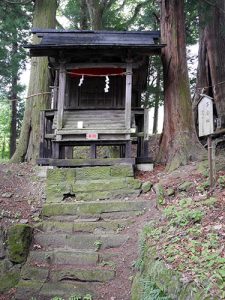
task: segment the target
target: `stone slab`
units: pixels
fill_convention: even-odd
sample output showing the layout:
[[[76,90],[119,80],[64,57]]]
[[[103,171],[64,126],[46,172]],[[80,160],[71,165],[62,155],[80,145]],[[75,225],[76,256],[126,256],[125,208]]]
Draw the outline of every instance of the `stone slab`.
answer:
[[[78,251],[72,250],[74,251],[64,250],[56,250],[58,249],[51,251],[31,251],[29,256],[28,258],[28,262],[30,265],[35,264],[44,264],[48,263],[56,265],[81,265],[88,266],[95,265],[98,263],[99,259],[99,255],[97,252],[91,251],[82,251],[76,250]]]
[[[43,217],[70,215],[87,216],[93,216],[100,215],[103,213],[120,212],[137,211],[144,210],[149,207],[149,202],[147,201],[95,201],[87,203],[86,202],[70,203],[59,204],[57,203],[44,205],[42,212]]]
[[[39,228],[44,231],[61,232],[68,232],[72,233],[77,232],[87,232],[92,233],[96,231],[96,230],[107,231],[113,231],[122,230],[126,226],[128,222],[123,220],[121,221],[112,221],[89,221],[91,222],[85,221],[78,221],[71,222],[53,221],[45,220],[47,221],[43,221]]]
[[[59,282],[65,280],[70,280],[86,282],[106,282],[112,280],[115,276],[115,272],[114,270],[100,269],[92,269],[72,268],[65,268],[63,269],[51,270],[50,273],[50,280],[53,282]]]
[[[130,238],[126,235],[107,234],[86,234],[78,235],[79,234],[74,235],[57,233],[59,234],[50,234],[52,235],[40,233],[35,236],[35,244],[38,244],[47,249],[51,249],[62,248],[67,249],[88,250],[92,250],[112,248],[120,247],[124,243]]]

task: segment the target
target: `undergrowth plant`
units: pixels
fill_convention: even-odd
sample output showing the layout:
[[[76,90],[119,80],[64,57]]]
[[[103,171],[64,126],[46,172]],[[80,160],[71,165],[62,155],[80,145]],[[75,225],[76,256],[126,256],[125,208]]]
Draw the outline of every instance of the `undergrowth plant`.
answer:
[[[159,261],[163,260],[167,264],[177,270],[190,276],[196,287],[204,291],[206,297],[214,297],[217,299],[225,299],[225,267],[224,244],[221,240],[223,237],[223,222],[218,219],[217,222],[218,225],[212,226],[203,222],[205,217],[214,210],[218,214],[217,200],[214,196],[207,199],[199,199],[195,200],[191,198],[178,199],[175,203],[167,206],[163,211],[164,217],[160,222],[148,224],[144,229],[139,244],[139,250],[140,254],[135,266],[141,271],[144,270],[146,258],[152,255],[152,251],[156,251],[156,256]],[[144,288],[143,300],[164,299],[168,299],[167,296],[162,295],[160,290],[154,284],[154,279],[150,278],[142,283]],[[220,180],[220,184],[225,184],[225,177]]]
[[[166,296],[163,291],[162,291],[154,284],[149,280],[144,280],[141,282],[143,286],[143,294],[141,299],[139,300],[172,300]]]

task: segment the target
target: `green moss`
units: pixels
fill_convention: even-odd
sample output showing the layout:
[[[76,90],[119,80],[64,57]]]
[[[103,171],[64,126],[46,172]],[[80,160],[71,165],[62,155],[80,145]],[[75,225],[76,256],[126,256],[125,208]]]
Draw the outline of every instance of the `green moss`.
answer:
[[[76,175],[76,169],[72,168],[59,168],[55,169],[48,169],[47,174],[47,184],[50,183],[54,183],[52,184],[68,181],[66,182],[72,183],[74,182]]]
[[[146,193],[150,191],[153,185],[150,181],[146,181],[148,182],[144,182],[142,185],[142,189],[143,193]]]
[[[8,245],[9,257],[10,261],[14,262],[15,263],[24,263],[28,255],[29,249],[30,244],[32,239],[32,227],[26,224],[17,224],[9,228],[8,235]]]
[[[174,188],[168,188],[166,191],[167,196],[170,196],[168,197],[173,196],[175,195],[175,191]]]
[[[139,273],[138,272],[134,279],[132,284],[131,299],[134,300],[141,300],[141,299],[143,292],[143,286],[141,282],[141,274]]]
[[[155,247],[151,247],[147,246],[142,258],[143,264],[142,271],[137,273],[133,282],[132,287],[132,300],[159,299],[163,299],[184,300],[188,299],[193,300],[200,300],[207,299],[203,290],[198,289],[195,285],[191,283],[187,284],[183,283],[181,279],[181,274],[177,271],[167,268],[163,261],[159,260],[156,254]],[[150,286],[155,295],[160,295],[156,298],[151,298],[150,296],[150,292],[147,293],[149,297],[146,297],[145,289]],[[146,282],[149,285],[145,285]]]
[[[125,187],[126,189],[126,184],[125,179],[121,178],[121,179],[102,180],[80,181],[80,180],[75,182],[72,187],[73,192],[76,193],[80,192],[101,191],[105,191],[121,189]]]
[[[48,269],[46,269],[38,267],[31,267],[28,265],[26,265],[22,268],[21,277],[24,280],[32,280],[41,282],[45,282],[48,276]]]
[[[86,203],[88,202],[78,203],[68,203],[60,204],[56,203],[52,204],[44,205],[42,212],[43,216],[69,215],[75,215],[79,216],[88,215],[97,215],[102,213],[111,212],[127,212],[144,210],[148,204],[144,201],[121,201],[123,202],[117,201],[108,202],[102,201],[97,202],[92,202]]]
[[[115,277],[115,272],[114,270],[98,269],[93,270],[89,269],[85,269],[73,268],[75,269],[60,270],[52,271],[51,274],[51,279],[55,282],[61,281],[67,278],[70,278],[75,280],[91,282],[105,282],[111,280]]]
[[[117,166],[112,166],[111,169],[110,173],[112,177],[132,177],[134,176],[133,167],[130,165],[115,165]]]
[[[182,184],[178,186],[178,190],[181,192],[182,191],[186,192],[186,191],[190,190],[190,189],[193,185],[193,183],[188,181],[184,182]]]
[[[66,182],[52,183],[48,183],[46,189],[47,202],[61,202],[66,194],[73,194],[72,189],[72,185],[65,181]]]
[[[141,188],[141,184],[142,184],[140,180],[131,178],[126,178],[126,181],[129,187],[133,189],[139,189]]]
[[[20,275],[21,274],[17,271],[13,271],[11,272],[7,272],[5,275],[1,276],[0,277],[0,293],[2,293],[6,292],[10,289],[16,286],[19,281]]]
[[[164,205],[165,203],[165,193],[164,188],[161,184],[157,184],[155,185],[156,197],[156,201],[157,205]]]
[[[110,177],[110,167],[86,167],[84,168],[77,168],[76,171],[76,178],[77,180],[98,179],[105,179]]]

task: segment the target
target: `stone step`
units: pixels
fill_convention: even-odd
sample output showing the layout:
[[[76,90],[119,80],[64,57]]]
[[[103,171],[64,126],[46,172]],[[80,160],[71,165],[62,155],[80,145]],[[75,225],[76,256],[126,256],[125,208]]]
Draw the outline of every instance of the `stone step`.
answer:
[[[81,250],[83,251],[76,250],[68,251],[70,250],[65,250],[55,249],[57,250],[50,251],[46,251],[38,250],[30,251],[28,258],[27,263],[31,265],[44,265],[48,264],[55,265],[70,265],[91,266],[96,266],[100,261],[105,260],[104,256],[103,256],[97,252],[93,251],[87,251]]]
[[[98,283],[72,282],[68,281],[53,283],[43,283],[42,281],[26,280],[21,280],[18,285],[15,297],[16,300],[29,300],[33,299],[42,300],[49,300],[55,297],[59,298],[60,297],[64,299],[70,299],[68,298],[75,299],[80,297],[83,299],[95,299],[94,288]]]
[[[62,266],[60,265],[67,266],[65,265],[76,267],[92,267],[104,265],[109,265],[113,264],[115,267],[115,263],[112,263],[112,260],[118,256],[118,254],[114,252],[107,252],[101,251],[101,252],[82,250],[72,250],[74,249],[67,250],[61,249],[57,249],[52,251],[46,251],[38,250],[30,251],[27,261],[27,265],[31,266],[35,266],[39,265],[46,266],[52,265],[57,266]]]
[[[112,201],[119,199],[122,200],[126,200],[126,198],[136,198],[140,195],[141,191],[140,189],[134,189],[136,190],[129,188],[122,188],[124,189],[120,189],[101,191],[97,191],[83,192],[75,193],[75,195],[73,199],[72,197],[72,200],[77,201],[91,201],[102,200],[106,200],[110,199]],[[48,202],[60,202],[55,200],[57,200],[56,198],[53,200],[55,201],[46,201]]]
[[[112,212],[108,212],[99,214],[96,214],[94,217],[98,220],[103,220],[107,221],[114,220],[119,220],[117,219],[133,221],[134,218],[139,216],[143,215],[146,209],[142,209],[144,210],[128,211]],[[65,215],[61,216],[59,215],[55,215],[57,216],[52,216],[48,217],[48,220],[55,221],[72,222],[75,220],[83,220],[84,216],[74,215]],[[87,215],[84,217],[91,220],[93,219],[93,215]]]
[[[48,220],[40,223],[38,226],[39,229],[45,232],[49,231],[54,232],[68,232],[72,233],[79,232],[87,232],[91,233],[102,232],[119,232],[123,230],[130,222],[126,220],[119,220],[97,221],[79,220],[75,220],[70,222],[56,221],[52,220]]]
[[[47,204],[43,206],[42,216],[46,217],[55,216],[63,216],[67,215],[78,216],[87,216],[85,217],[92,216],[99,216],[104,213],[124,212],[128,212],[137,211],[135,212],[145,211],[145,209],[149,207],[149,201],[94,201],[92,202],[60,203]]]
[[[113,248],[119,247],[129,239],[128,235],[119,234],[121,235],[115,234],[76,234],[74,235],[70,234],[54,233],[50,234],[46,233],[39,233],[35,235],[35,243],[41,246],[42,248],[47,249],[65,248],[65,250],[73,249],[82,250],[80,249],[89,250],[95,250]]]
[[[61,282],[65,280],[69,280],[75,282],[106,282],[112,280],[115,276],[115,270],[108,268],[104,268],[94,267],[90,268],[72,267],[68,265],[66,266],[57,266],[56,268],[47,266],[43,267],[31,266],[27,265],[22,269],[21,276],[22,280],[29,280],[43,282],[49,281],[50,282]]]
[[[47,183],[52,183],[64,181],[69,181],[67,182],[72,183],[76,180],[106,179],[111,178],[119,177],[123,178],[128,177],[133,177],[134,175],[133,167],[130,163],[130,165],[126,165],[104,166],[95,166],[91,167],[73,168],[62,168],[48,169],[47,174]]]
[[[46,190],[47,202],[60,202],[67,197],[73,197],[77,200],[86,200],[105,199],[112,198],[118,196],[133,195],[131,194],[140,195],[141,183],[139,180],[130,177],[124,178],[115,178],[117,177],[109,179],[101,179],[81,180],[77,180],[72,182],[66,181],[55,181],[51,183],[48,183]]]

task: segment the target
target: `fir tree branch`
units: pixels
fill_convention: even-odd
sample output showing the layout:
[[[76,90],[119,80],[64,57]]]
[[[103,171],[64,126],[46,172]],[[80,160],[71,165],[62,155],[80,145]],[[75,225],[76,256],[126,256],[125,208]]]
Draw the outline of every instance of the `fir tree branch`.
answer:
[[[124,27],[126,27],[126,28],[131,24],[133,23],[140,11],[142,7],[143,7],[149,3],[149,0],[142,2],[138,4],[137,5],[135,8],[133,15],[128,21],[124,23]]]

